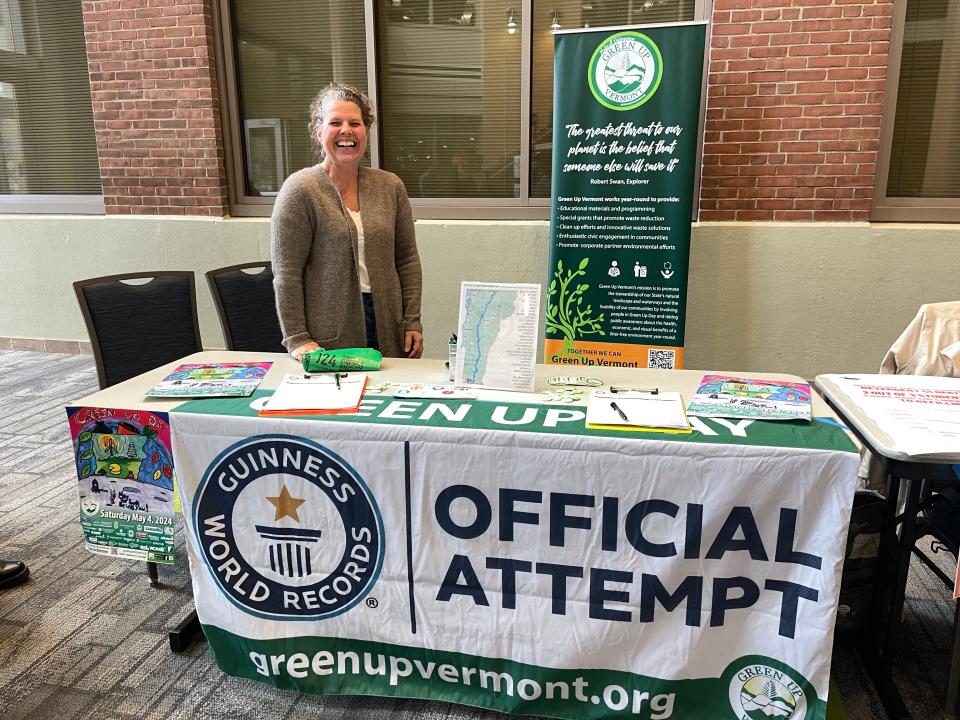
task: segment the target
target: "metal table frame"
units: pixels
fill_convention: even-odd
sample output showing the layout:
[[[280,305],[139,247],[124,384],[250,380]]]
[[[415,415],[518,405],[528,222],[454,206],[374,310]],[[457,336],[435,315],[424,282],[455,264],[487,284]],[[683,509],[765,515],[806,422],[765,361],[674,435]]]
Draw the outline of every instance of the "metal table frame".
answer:
[[[832,381],[828,374],[815,378],[815,385],[830,408],[843,420],[865,448],[878,458],[888,482],[878,561],[878,571],[872,604],[870,628],[862,634],[861,643],[872,679],[890,720],[912,720],[892,677],[902,617],[908,571],[915,541],[916,524],[924,482],[957,480],[951,469],[954,459],[938,462],[909,460],[907,456],[891,447],[890,439]],[[954,638],[944,707],[948,718],[956,718],[960,683],[960,625],[956,621],[958,613],[955,607]]]

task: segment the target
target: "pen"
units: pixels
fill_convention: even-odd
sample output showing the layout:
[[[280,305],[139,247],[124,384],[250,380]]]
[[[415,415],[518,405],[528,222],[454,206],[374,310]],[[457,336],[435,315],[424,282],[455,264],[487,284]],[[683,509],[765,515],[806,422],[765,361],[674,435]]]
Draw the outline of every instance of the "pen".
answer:
[[[612,401],[610,404],[611,408],[614,409],[625,422],[629,422],[629,419],[622,409],[617,405],[617,403]]]

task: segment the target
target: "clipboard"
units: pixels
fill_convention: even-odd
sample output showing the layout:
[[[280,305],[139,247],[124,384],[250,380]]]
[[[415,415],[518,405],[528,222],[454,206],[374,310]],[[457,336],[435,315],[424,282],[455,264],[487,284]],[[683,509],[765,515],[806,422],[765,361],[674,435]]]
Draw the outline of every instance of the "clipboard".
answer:
[[[259,414],[263,416],[278,415],[301,415],[352,414],[358,412],[367,383],[368,377],[365,373],[346,374],[341,373],[312,374],[287,374],[272,396],[268,398]]]
[[[605,390],[594,389],[588,402],[586,420],[586,427],[594,429],[636,430],[682,433],[693,432],[687,419],[681,395],[677,392],[648,393],[644,392],[613,392]]]

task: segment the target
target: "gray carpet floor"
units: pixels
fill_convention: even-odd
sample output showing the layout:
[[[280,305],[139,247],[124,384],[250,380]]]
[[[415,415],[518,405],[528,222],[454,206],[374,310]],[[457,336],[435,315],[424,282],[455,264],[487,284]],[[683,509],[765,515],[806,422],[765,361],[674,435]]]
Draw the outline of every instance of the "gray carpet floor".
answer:
[[[144,564],[91,555],[84,549],[78,516],[77,485],[64,406],[97,389],[95,366],[90,356],[9,351],[0,353],[0,545],[0,558],[24,559],[32,569],[29,583],[0,593],[0,720],[141,719],[145,720],[333,718],[454,720],[503,719],[502,714],[440,703],[356,697],[308,696],[222,675],[202,642],[180,655],[171,654],[166,634],[193,608],[188,570],[182,545],[175,565],[160,568],[161,587],[149,587]],[[908,707],[917,720],[939,718],[953,633],[953,604],[947,589],[925,568],[915,561],[910,577],[902,643],[895,676]],[[850,720],[884,720],[876,694],[851,643],[840,637],[834,650],[833,678]]]

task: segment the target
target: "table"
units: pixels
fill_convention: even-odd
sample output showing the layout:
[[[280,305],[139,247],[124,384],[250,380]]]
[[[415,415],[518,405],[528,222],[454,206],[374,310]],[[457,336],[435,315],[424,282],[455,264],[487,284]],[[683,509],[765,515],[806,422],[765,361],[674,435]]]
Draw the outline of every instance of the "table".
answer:
[[[709,718],[767,710],[811,719],[824,717],[840,573],[858,460],[855,448],[819,398],[814,397],[815,422],[800,424],[692,418],[696,433],[676,435],[586,428],[582,405],[543,405],[543,395],[496,392],[465,400],[415,400],[369,395],[356,416],[260,417],[255,406],[296,365],[283,355],[205,351],[77,401],[77,406],[168,412],[197,610],[212,651],[224,672],[302,691],[425,697],[507,711],[575,718],[615,716]],[[275,363],[253,399],[146,400],[142,393],[180,364],[263,360]],[[655,386],[691,397],[703,372],[584,367],[578,371],[621,385]],[[446,383],[446,370],[439,361],[386,360],[375,381]],[[536,390],[546,389],[548,376],[572,374],[570,367],[537,366]],[[754,377],[800,382],[793,376],[750,373]]]
[[[873,604],[871,628],[879,631],[864,637],[872,661],[868,664],[876,687],[889,716],[896,720],[910,718],[891,676],[902,616],[907,576],[913,547],[923,481],[957,481],[949,465],[960,462],[960,454],[954,457],[944,456],[942,460],[918,462],[896,448],[892,437],[851,398],[836,381],[844,376],[826,374],[815,377],[815,385],[829,406],[844,420],[866,449],[879,459],[888,479],[883,527],[879,552],[879,569]],[[956,710],[958,691],[957,669],[960,665],[960,634],[954,640],[946,702],[947,711],[953,716]]]

